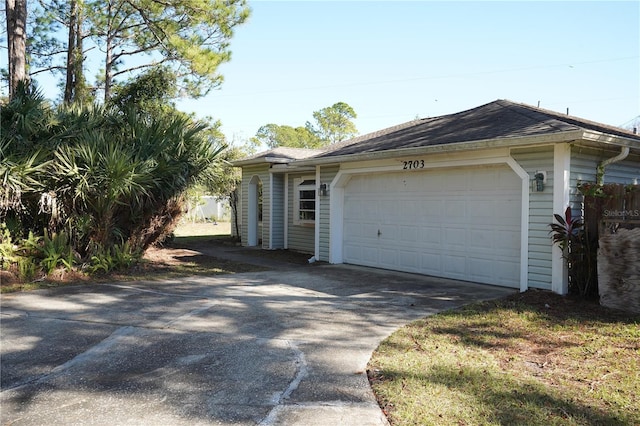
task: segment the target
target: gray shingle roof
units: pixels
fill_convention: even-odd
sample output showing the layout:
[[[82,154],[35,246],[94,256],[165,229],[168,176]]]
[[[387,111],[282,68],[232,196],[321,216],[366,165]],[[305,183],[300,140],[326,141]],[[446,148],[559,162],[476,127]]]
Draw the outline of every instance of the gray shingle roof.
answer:
[[[235,164],[246,164],[266,162],[279,163],[285,163],[294,160],[299,160],[308,158],[323,152],[322,150],[286,147],[277,147],[270,150],[258,153],[252,156],[232,162]]]
[[[354,154],[361,154],[406,148],[410,148],[497,139],[544,135],[579,130],[591,130],[638,140],[640,145],[640,136],[622,129],[522,104],[518,104],[507,100],[499,100],[462,112],[443,116],[416,120],[336,144],[313,158],[322,158]]]

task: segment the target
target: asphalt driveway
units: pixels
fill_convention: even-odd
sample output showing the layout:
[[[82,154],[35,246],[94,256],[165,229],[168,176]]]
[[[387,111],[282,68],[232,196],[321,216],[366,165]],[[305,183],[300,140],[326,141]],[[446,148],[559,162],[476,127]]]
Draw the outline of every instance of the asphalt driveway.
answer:
[[[262,425],[382,425],[387,423],[371,392],[365,372],[367,362],[380,341],[406,322],[473,301],[500,297],[514,292],[508,289],[365,268],[334,265],[306,265],[274,271],[164,281],[88,285],[5,295],[1,296],[1,366],[0,419],[2,425],[196,425],[227,424]]]

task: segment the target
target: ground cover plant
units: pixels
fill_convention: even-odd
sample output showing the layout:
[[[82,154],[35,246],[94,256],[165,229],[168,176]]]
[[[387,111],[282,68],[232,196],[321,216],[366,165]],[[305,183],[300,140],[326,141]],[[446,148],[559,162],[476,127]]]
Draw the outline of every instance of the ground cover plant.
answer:
[[[155,280],[166,279],[184,276],[203,275],[212,275],[259,271],[265,268],[245,263],[222,259],[203,253],[203,249],[209,246],[235,244],[229,233],[229,223],[222,223],[214,228],[211,224],[192,224],[183,222],[176,228],[176,235],[171,242],[161,245],[149,247],[145,252],[142,258],[131,264],[126,268],[110,270],[105,272],[91,275],[63,268],[59,268],[54,272],[40,278],[25,280],[6,271],[0,271],[0,292],[5,293],[88,283],[94,283],[120,281]]]
[[[373,356],[368,367],[369,378],[380,405],[393,425],[640,425],[640,318],[599,306],[595,303],[564,297],[549,292],[529,291],[504,299],[476,304],[423,319],[400,329],[383,342]]]

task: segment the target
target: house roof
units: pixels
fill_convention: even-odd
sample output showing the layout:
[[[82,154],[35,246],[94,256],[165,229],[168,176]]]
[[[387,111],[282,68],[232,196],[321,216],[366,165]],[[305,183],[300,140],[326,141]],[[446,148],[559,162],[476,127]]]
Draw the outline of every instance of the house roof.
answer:
[[[367,157],[382,157],[400,150],[404,152],[427,149],[434,150],[474,149],[488,147],[525,145],[535,143],[566,142],[574,140],[589,140],[599,143],[628,146],[640,151],[640,135],[623,129],[507,100],[498,100],[469,110],[437,117],[418,119],[404,123],[334,144],[319,150],[288,148],[277,148],[234,163],[238,166],[268,162],[273,163],[294,163],[301,166],[342,161],[352,161]]]
[[[283,147],[277,147],[270,150],[259,153],[253,156],[232,162],[233,165],[240,166],[264,163],[288,163],[294,160],[300,160],[308,158],[323,152],[322,150],[299,148]]]
[[[341,146],[331,147],[313,158],[323,158],[413,148],[492,140],[507,139],[589,131],[635,140],[640,148],[640,135],[618,128],[522,104],[518,104],[507,100],[499,100],[462,112],[431,118],[419,119],[343,142]]]

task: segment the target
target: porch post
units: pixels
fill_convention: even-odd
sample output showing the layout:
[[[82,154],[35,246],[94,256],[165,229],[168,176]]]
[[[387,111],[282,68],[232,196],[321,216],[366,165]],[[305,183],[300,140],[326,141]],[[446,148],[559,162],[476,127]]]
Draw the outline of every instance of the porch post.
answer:
[[[567,143],[562,143],[554,145],[553,195],[553,213],[563,215],[570,201],[570,168],[571,146]],[[551,288],[553,292],[564,295],[568,293],[568,268],[561,249],[557,244],[552,244],[552,279]],[[555,220],[552,216],[550,220]]]

